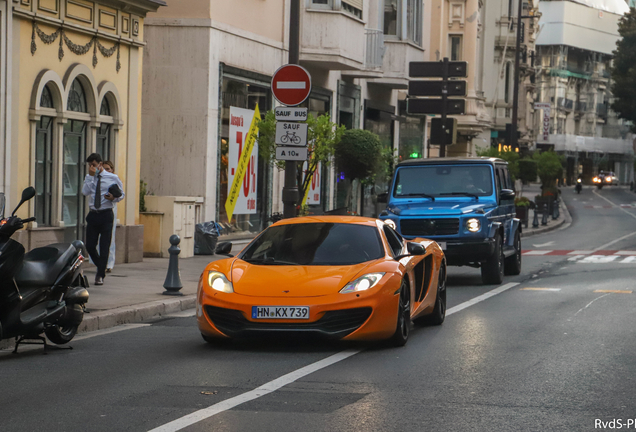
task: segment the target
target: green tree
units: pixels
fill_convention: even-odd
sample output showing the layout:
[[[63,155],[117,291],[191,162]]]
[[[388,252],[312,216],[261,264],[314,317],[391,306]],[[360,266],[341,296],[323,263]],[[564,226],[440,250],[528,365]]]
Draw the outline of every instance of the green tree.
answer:
[[[390,156],[388,152],[383,149],[380,139],[376,134],[366,130],[356,129],[344,131],[341,140],[335,148],[335,161],[339,171],[344,173],[345,177],[351,181],[347,193],[346,203],[349,203],[354,179],[360,180],[364,184],[373,182],[378,173],[382,175],[387,175],[387,168],[383,165],[388,165]]]
[[[542,188],[544,191],[548,189],[556,189],[556,181],[562,176],[563,170],[563,158],[553,151],[544,151],[542,152],[537,152],[533,155],[533,159],[537,162],[537,172],[542,184]]]
[[[615,98],[611,106],[612,110],[616,112],[620,118],[630,121],[636,126],[636,9],[633,8],[619,20],[618,31],[622,38],[617,43],[617,47],[614,51],[613,67],[611,69],[611,75],[612,81],[611,90]],[[636,132],[636,127],[632,126],[632,130]]]
[[[299,206],[305,196],[310,185],[311,179],[317,168],[319,163],[328,165],[335,152],[335,148],[342,136],[345,130],[344,126],[338,126],[331,121],[328,113],[317,117],[309,115],[307,120],[308,128],[308,165],[307,170],[303,170],[303,163],[296,163],[296,175],[299,192]],[[275,135],[276,123],[274,111],[268,111],[262,120],[258,121],[259,135],[259,154],[267,163],[275,166],[280,170],[285,169],[285,161],[276,160],[276,150]]]
[[[506,151],[500,152],[497,148],[493,147],[489,147],[487,148],[479,148],[477,151],[477,155],[483,157],[495,157],[500,158],[508,162],[508,168],[513,181],[519,177],[519,163],[520,158],[519,153],[511,151]]]

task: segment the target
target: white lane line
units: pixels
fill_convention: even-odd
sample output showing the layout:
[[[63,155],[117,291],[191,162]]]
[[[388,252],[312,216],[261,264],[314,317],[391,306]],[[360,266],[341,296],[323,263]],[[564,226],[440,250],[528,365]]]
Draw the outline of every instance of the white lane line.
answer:
[[[509,283],[500,287],[474,298],[459,305],[453,307],[447,310],[446,315],[451,315],[485,300],[493,296],[501,293],[515,286],[519,285],[519,283]]]
[[[312,373],[353,356],[363,351],[362,349],[353,349],[343,351],[299,369],[267,383],[255,389],[197,411],[151,430],[150,432],[175,432],[185,428],[220,413],[231,409],[237,406],[273,392]],[[446,311],[446,316],[451,315],[516,286],[520,283],[509,283],[461,304],[451,308]]]
[[[104,335],[118,332],[128,330],[145,327],[151,326],[151,324],[124,324],[112,328],[100,330],[95,331],[78,336],[74,337],[73,341],[78,341],[88,339],[90,338]]]
[[[584,255],[591,254],[595,251],[589,250],[576,250],[571,252],[570,252],[566,255]]]
[[[553,251],[551,250],[530,250],[532,251],[523,252],[522,255],[544,255],[549,253]]]

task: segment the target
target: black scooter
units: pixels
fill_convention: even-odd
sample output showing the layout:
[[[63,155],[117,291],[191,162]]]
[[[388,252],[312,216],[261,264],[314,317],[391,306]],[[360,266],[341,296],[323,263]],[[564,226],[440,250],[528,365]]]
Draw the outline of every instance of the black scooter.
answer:
[[[35,218],[21,219],[14,214],[22,204],[35,196],[35,188],[29,187],[23,191],[21,201],[8,219],[4,217],[4,202],[1,203],[0,238],[0,339],[16,338],[15,354],[20,344],[43,344],[47,349],[47,343],[43,333],[55,344],[66,344],[74,337],[83,319],[85,305],[89,298],[87,278],[83,274],[82,269],[84,244],[79,240],[69,244],[54,244],[32,250],[25,254],[25,248],[10,236],[23,227],[24,223],[35,221]],[[40,342],[28,342],[36,339]]]

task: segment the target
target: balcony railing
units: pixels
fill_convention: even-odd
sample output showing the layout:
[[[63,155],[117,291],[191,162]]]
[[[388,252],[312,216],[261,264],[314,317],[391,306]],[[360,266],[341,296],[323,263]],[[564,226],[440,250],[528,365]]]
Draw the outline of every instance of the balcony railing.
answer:
[[[374,29],[365,29],[366,41],[366,50],[365,67],[369,69],[379,68],[383,66],[384,46],[384,34],[382,30]]]

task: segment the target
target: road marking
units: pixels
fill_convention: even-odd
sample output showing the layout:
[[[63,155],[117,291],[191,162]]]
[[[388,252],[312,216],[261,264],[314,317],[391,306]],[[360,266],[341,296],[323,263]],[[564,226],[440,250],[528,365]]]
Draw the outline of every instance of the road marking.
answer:
[[[546,243],[540,244],[533,244],[534,247],[545,247],[550,246],[555,243],[555,241],[551,241]]]
[[[619,255],[626,255],[631,256],[636,255],[636,251],[618,251],[614,254]]]
[[[523,252],[523,255],[544,255],[549,253],[553,251],[550,250],[529,250],[531,251],[527,251]]]
[[[614,255],[607,256],[603,255],[590,255],[585,257],[578,261],[576,262],[581,263],[589,263],[600,264],[609,263],[613,261],[620,256]]]
[[[596,290],[592,292],[599,293],[609,293],[626,294],[630,294],[633,292],[630,290]]]
[[[601,296],[600,296],[593,300],[574,314],[574,316],[567,321],[569,321],[581,312],[586,309],[590,306],[596,301],[600,299],[609,295],[611,295],[608,293]]]
[[[586,255],[591,254],[595,251],[587,250],[576,250],[568,253],[568,255]]]
[[[543,288],[528,287],[524,288],[519,289],[521,290],[538,291],[559,291],[562,289],[556,288]]]
[[[343,351],[299,369],[267,383],[255,389],[197,411],[151,430],[150,432],[175,432],[242,404],[266,395],[275,391],[310,374],[339,362],[355,355],[363,351],[363,349],[352,349]],[[516,286],[520,283],[509,283],[447,310],[446,317],[467,308]]]

